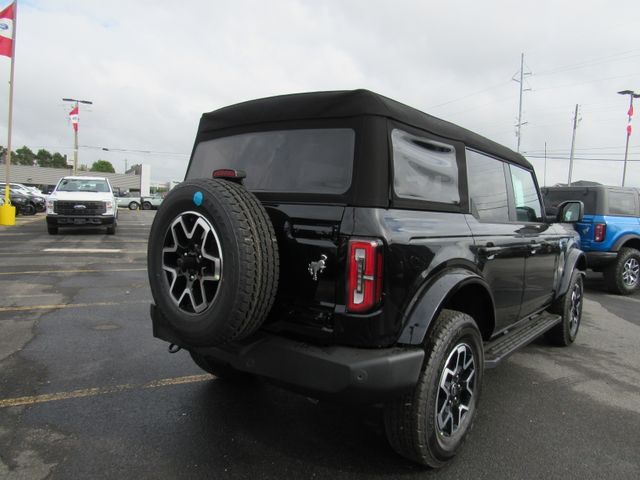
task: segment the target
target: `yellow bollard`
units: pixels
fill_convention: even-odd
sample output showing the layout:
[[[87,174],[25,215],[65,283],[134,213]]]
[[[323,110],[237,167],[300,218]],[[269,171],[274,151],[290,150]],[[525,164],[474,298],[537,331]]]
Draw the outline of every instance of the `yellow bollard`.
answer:
[[[15,225],[16,210],[14,206],[5,204],[0,206],[0,225],[4,225],[8,226]]]

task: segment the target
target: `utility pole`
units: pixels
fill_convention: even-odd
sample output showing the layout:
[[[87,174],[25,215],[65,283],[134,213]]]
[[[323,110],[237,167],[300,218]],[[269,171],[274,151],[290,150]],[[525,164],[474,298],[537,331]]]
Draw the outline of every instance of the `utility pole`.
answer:
[[[516,126],[517,148],[517,152],[520,152],[521,136],[521,127],[528,122],[522,122],[522,114],[523,92],[532,90],[530,88],[524,89],[524,77],[527,76],[532,75],[532,72],[524,72],[524,52],[521,55],[521,61],[520,70],[513,76],[512,80],[520,84],[519,93],[519,101],[518,120]],[[516,78],[517,75],[520,78]]]
[[[81,100],[70,98],[63,98],[62,100],[66,102],[72,102],[75,104],[75,108],[72,110],[77,117],[74,127],[74,147],[73,170],[73,175],[75,175],[77,171],[78,157],[78,147],[79,109],[79,103],[88,104],[93,104],[92,101],[85,100]]]
[[[573,130],[571,146],[570,157],[569,167],[568,180],[568,186],[571,186],[572,180],[572,175],[574,155],[575,145],[576,132],[577,128],[578,118],[579,105],[576,104],[574,116],[573,126]]]
[[[547,143],[545,140],[544,145],[544,165],[543,182],[543,186],[546,186],[546,182],[547,162]]]
[[[631,125],[633,113],[633,98],[639,98],[640,94],[634,92],[630,90],[619,91],[618,94],[630,96],[630,103],[628,113],[628,120],[626,142],[625,149],[624,162],[622,184],[623,188],[625,185],[626,175],[628,155],[629,140],[632,132],[632,127]]]

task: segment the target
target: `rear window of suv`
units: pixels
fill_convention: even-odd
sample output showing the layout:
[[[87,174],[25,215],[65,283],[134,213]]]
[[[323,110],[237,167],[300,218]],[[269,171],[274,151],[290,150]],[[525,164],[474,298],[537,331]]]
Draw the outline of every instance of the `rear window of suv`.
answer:
[[[243,184],[251,191],[333,194],[344,194],[351,185],[355,145],[355,131],[347,128],[337,129],[309,129],[256,132],[224,137],[202,142],[197,145],[187,173],[186,178],[211,178],[213,171],[217,169],[233,169],[246,171],[247,176]]]

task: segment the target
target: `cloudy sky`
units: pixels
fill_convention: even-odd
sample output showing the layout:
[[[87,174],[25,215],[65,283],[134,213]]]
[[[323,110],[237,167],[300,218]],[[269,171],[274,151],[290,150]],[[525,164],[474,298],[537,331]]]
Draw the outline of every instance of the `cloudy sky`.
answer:
[[[463,126],[516,149],[515,125],[518,111],[518,84],[511,80],[520,67],[520,54],[525,53],[528,91],[524,93],[521,149],[535,166],[542,185],[566,182],[575,104],[581,105],[573,178],[621,184],[629,98],[617,94],[618,90],[640,89],[640,2],[636,1],[427,1],[246,1],[186,0],[180,1],[20,0],[17,32],[13,149],[24,145],[72,154],[73,137],[63,96],[91,100],[94,104],[80,113],[80,164],[101,158],[111,161],[119,172],[126,163],[149,163],[154,181],[182,180],[201,113],[244,100],[285,93],[324,90],[367,88]],[[640,186],[640,120],[630,144],[627,184]],[[6,144],[7,83],[3,81],[0,96],[0,144]],[[0,77],[9,79],[9,59],[0,56]],[[548,155],[546,172],[543,161],[545,141]]]

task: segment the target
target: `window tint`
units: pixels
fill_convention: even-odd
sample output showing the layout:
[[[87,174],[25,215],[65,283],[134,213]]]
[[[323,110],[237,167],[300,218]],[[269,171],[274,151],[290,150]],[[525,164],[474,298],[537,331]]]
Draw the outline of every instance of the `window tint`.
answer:
[[[596,190],[578,189],[571,190],[563,189],[543,189],[543,200],[547,209],[555,213],[559,204],[565,201],[572,200],[582,201],[584,204],[584,213],[587,215],[592,215],[596,214],[597,197],[598,193]]]
[[[618,192],[609,190],[608,195],[608,209],[610,215],[627,215],[634,216],[636,213],[635,201],[634,194],[630,192]]]
[[[540,201],[533,177],[531,172],[513,165],[510,165],[511,176],[512,180],[516,211],[516,217],[518,221],[525,222],[542,222],[542,210]]]
[[[394,174],[394,190],[396,195],[402,198],[457,205],[460,201],[458,186],[458,171],[455,148],[453,146],[410,134],[401,130],[394,129],[391,135],[393,150]]]
[[[298,130],[259,132],[236,135],[202,142],[197,145],[187,176],[188,179],[197,178],[211,178],[213,170],[226,168],[246,171],[247,175],[244,184],[249,190],[273,192],[297,192],[331,194],[343,194],[350,188],[354,158],[355,132],[351,129],[304,129]]]
[[[503,162],[471,150],[466,150],[466,159],[471,212],[475,217],[482,221],[490,222],[505,223],[509,221],[508,200],[506,182]]]

